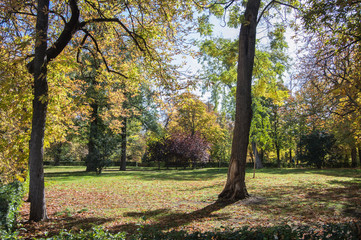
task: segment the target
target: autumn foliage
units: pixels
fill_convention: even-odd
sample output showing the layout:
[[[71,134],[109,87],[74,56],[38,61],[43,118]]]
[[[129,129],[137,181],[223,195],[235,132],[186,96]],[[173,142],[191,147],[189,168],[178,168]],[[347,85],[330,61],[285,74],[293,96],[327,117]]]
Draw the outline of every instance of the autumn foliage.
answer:
[[[159,163],[164,162],[166,166],[179,166],[186,167],[191,165],[193,167],[201,163],[206,163],[209,159],[209,155],[210,145],[197,131],[194,135],[180,132],[176,132],[166,137],[148,142],[147,157],[147,161],[154,161]]]

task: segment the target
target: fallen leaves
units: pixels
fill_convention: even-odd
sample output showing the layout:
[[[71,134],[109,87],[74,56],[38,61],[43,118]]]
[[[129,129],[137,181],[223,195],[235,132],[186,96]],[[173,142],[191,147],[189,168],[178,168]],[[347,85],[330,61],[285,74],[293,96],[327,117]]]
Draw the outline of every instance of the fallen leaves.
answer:
[[[145,228],[155,228],[164,231],[176,230],[199,231],[208,231],[221,228],[240,228],[244,226],[269,226],[286,223],[296,225],[319,223],[335,223],[356,220],[360,218],[360,213],[356,211],[361,208],[361,184],[357,177],[360,173],[340,175],[334,175],[332,171],[328,172],[283,170],[282,174],[273,169],[265,169],[258,172],[255,179],[251,178],[253,174],[247,175],[247,184],[248,190],[251,194],[250,198],[228,205],[222,206],[214,205],[218,195],[222,189],[226,176],[227,169],[217,170],[211,169],[156,171],[133,171],[121,172],[106,170],[99,176],[76,172],[75,176],[58,174],[55,171],[47,175],[48,184],[46,189],[47,205],[49,220],[41,223],[27,223],[29,204],[25,202],[22,208],[20,231],[21,235],[29,238],[37,236],[43,236],[47,231],[49,236],[56,233],[63,229],[88,229],[95,225],[101,225],[112,231],[137,231],[140,224]]]

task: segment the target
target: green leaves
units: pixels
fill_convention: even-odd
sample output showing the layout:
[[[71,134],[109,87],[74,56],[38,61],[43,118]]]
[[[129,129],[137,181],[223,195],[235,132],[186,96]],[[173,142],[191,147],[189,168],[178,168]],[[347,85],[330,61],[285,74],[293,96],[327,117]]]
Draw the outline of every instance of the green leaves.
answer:
[[[201,36],[208,36],[212,34],[213,30],[213,23],[212,25],[209,21],[210,16],[208,15],[203,15],[199,17],[198,18],[198,32],[199,32]]]

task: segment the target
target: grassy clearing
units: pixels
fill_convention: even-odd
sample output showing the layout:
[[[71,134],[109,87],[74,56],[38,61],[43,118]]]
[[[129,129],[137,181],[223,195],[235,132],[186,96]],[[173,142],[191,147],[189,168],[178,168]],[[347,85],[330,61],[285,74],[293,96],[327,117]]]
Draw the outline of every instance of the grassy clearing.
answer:
[[[252,178],[252,169],[247,174],[247,185],[251,198],[228,205],[224,205],[215,203],[217,196],[221,191],[225,182],[227,169],[167,170],[134,169],[124,172],[120,172],[115,168],[107,168],[102,175],[98,176],[92,173],[85,173],[82,167],[51,167],[46,169],[46,190],[49,221],[37,224],[28,224],[24,221],[28,218],[28,203],[24,204],[22,211],[22,219],[25,229],[21,233],[26,236],[40,236],[46,231],[52,234],[57,232],[61,229],[88,229],[95,225],[101,225],[112,231],[138,232],[140,228],[144,229],[200,231],[211,231],[215,229],[232,228],[240,228],[244,226],[271,226],[283,224],[293,224],[298,225],[319,223],[333,223],[357,220],[361,220],[361,169],[332,169],[324,170],[302,169],[266,169],[258,170],[255,179]]]

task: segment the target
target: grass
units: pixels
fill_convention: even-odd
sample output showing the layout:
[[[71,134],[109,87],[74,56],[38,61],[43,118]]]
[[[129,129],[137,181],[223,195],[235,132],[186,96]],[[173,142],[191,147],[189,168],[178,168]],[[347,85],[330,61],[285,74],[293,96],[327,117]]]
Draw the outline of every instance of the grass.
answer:
[[[125,172],[120,172],[115,168],[108,168],[100,175],[85,172],[83,167],[47,167],[45,177],[48,215],[50,220],[46,222],[35,224],[25,223],[28,217],[29,205],[25,203],[22,209],[22,219],[24,230],[20,232],[25,236],[41,236],[46,231],[52,234],[56,233],[61,229],[88,229],[95,225],[101,225],[113,232],[121,231],[136,232],[140,229],[156,229],[160,231],[180,230],[193,231],[211,231],[215,229],[234,228],[240,228],[244,226],[272,226],[282,224],[300,225],[310,224],[334,223],[361,220],[361,169],[267,169],[257,170],[256,178],[252,178],[252,170],[247,171],[246,180],[247,188],[252,197],[229,205],[215,203],[217,196],[221,191],[226,179],[227,169],[164,170],[131,168]]]

